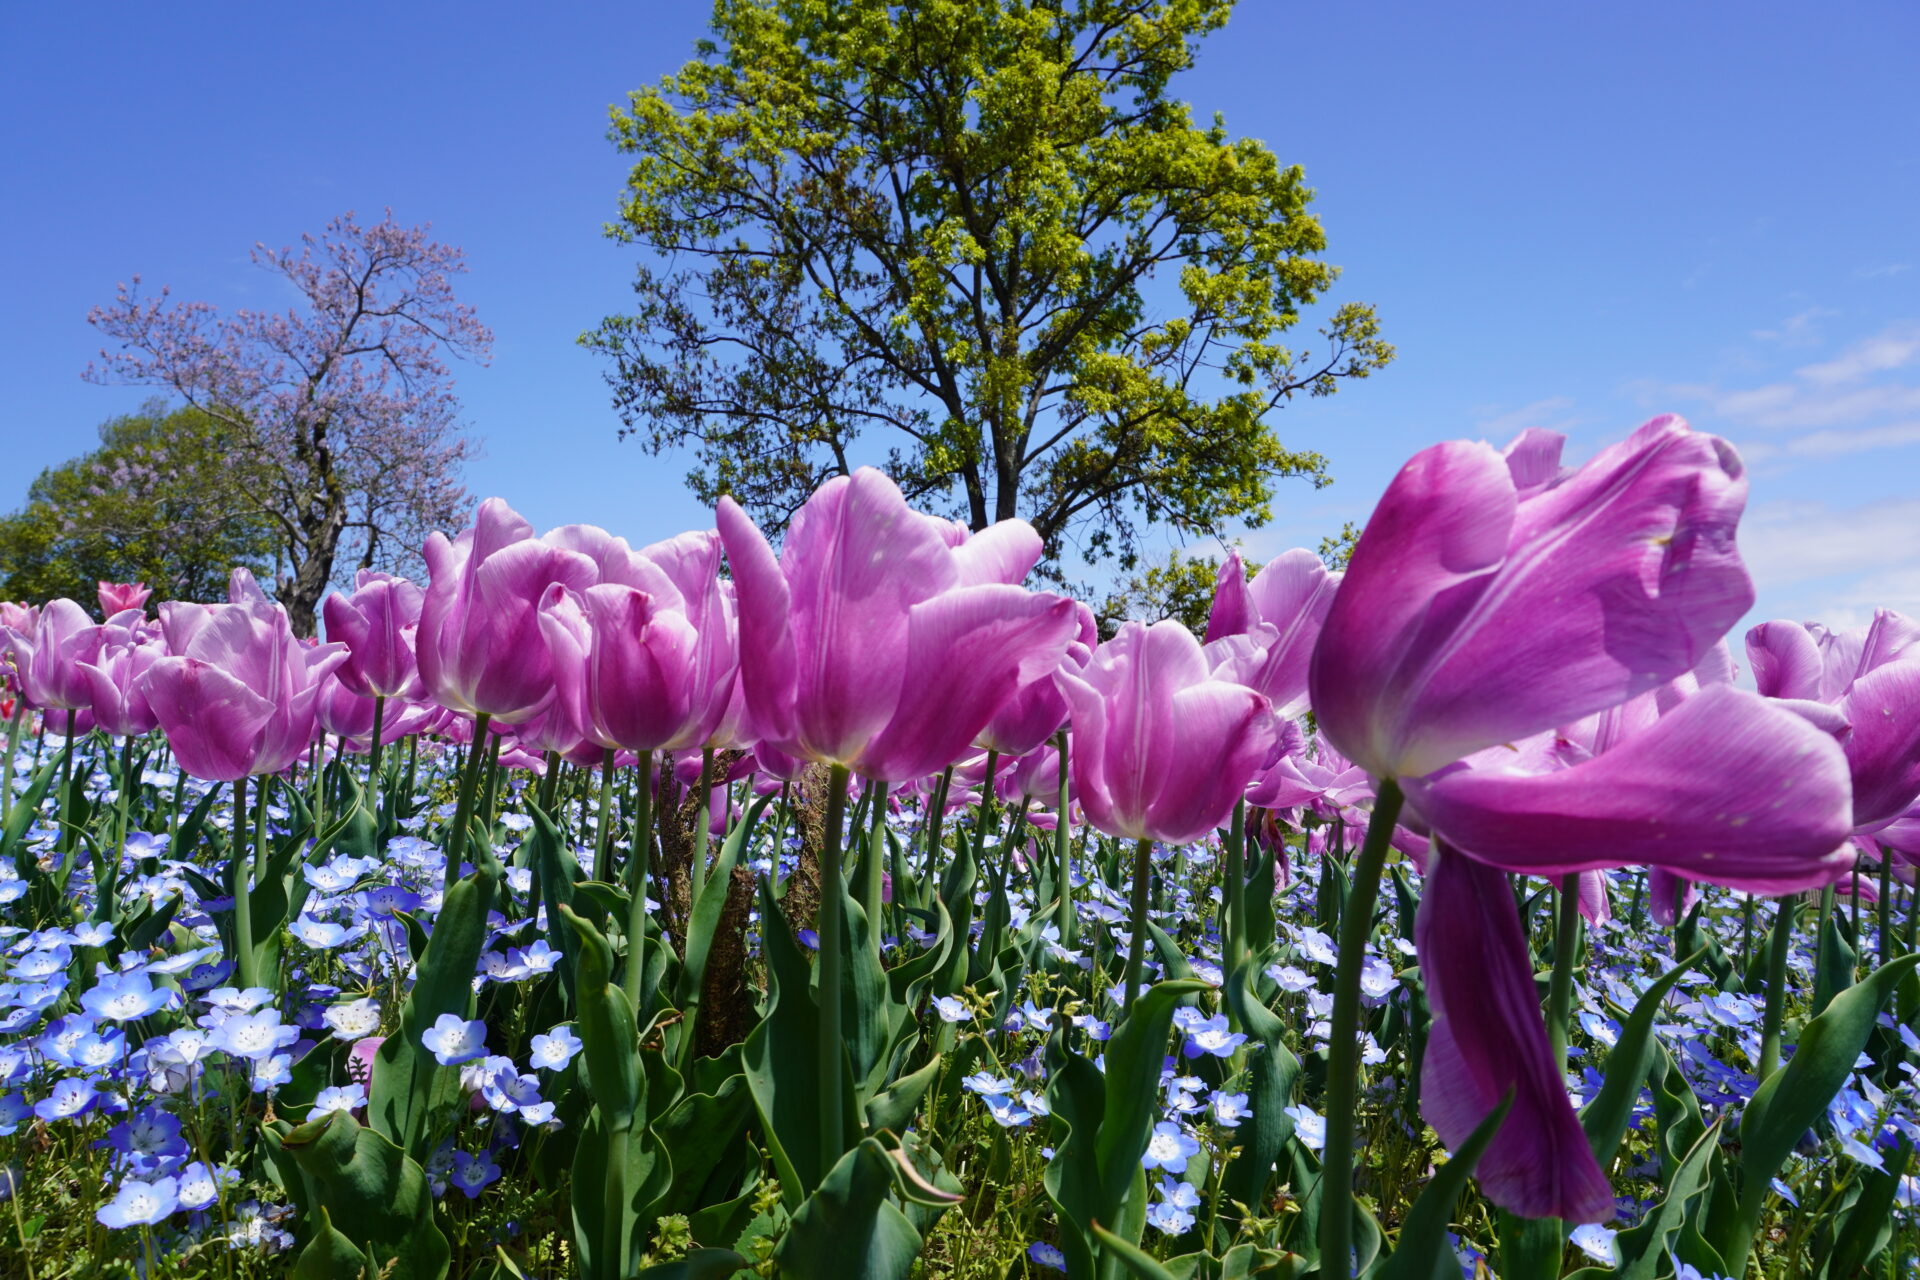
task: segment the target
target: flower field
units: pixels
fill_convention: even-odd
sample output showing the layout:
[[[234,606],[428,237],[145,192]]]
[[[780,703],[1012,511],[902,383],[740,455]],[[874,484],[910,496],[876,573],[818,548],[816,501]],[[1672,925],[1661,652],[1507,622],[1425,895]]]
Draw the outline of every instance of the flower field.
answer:
[[[640,546],[586,525],[539,534],[497,498],[425,547],[426,584],[371,573],[324,603],[324,643],[305,641],[244,571],[223,603],[146,603],[139,586],[101,584],[100,618],[74,600],[0,606],[10,705],[0,797],[0,1276],[497,1278],[1311,1277],[1905,1277],[1920,1267],[1914,862],[1920,860],[1920,623],[1884,610],[1858,632],[1776,621],[1730,636],[1754,600],[1736,541],[1747,481],[1732,446],[1663,417],[1573,469],[1551,433],[1425,449],[1394,477],[1342,572],[1303,550],[1221,572],[1206,633],[1129,621],[1104,638],[1085,603],[1025,585],[1042,545],[1020,520],[975,531],[919,513],[870,468],[824,483],[775,547],[729,498],[710,529]]]

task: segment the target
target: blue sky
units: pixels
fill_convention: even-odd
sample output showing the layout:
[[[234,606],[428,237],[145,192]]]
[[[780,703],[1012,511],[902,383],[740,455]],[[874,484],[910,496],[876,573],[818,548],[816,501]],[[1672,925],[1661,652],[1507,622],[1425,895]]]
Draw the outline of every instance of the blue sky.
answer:
[[[1920,8],[1907,3],[1518,5],[1378,3],[1307,6],[1246,0],[1179,91],[1306,170],[1342,280],[1328,302],[1372,301],[1400,358],[1372,380],[1278,414],[1283,440],[1328,455],[1336,485],[1282,487],[1273,524],[1246,539],[1256,558],[1362,519],[1400,460],[1438,438],[1507,436],[1526,424],[1565,430],[1579,459],[1664,410],[1735,440],[1750,464],[1753,491],[1741,541],[1762,595],[1755,614],[1863,622],[1877,603],[1920,613],[1920,76]],[[642,542],[709,520],[679,485],[687,464],[620,443],[598,364],[572,340],[625,300],[633,253],[602,238],[625,168],[604,137],[607,106],[686,61],[704,28],[705,4],[502,5],[464,4],[5,6],[0,45],[16,53],[0,91],[0,235],[11,248],[0,304],[0,441],[10,462],[0,506],[17,505],[37,470],[91,447],[98,423],[148,394],[80,381],[99,344],[84,315],[130,275],[224,307],[286,304],[246,256],[253,242],[288,243],[346,209],[425,222],[468,253],[462,291],[497,335],[491,366],[457,368],[466,418],[485,443],[468,485],[507,498],[538,525],[593,521]]]

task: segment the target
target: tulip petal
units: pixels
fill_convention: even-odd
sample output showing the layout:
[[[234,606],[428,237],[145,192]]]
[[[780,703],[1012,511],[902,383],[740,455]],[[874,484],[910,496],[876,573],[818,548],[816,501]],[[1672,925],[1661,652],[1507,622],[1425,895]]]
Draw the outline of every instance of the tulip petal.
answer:
[[[1330,570],[1315,552],[1294,548],[1264,565],[1248,588],[1260,621],[1273,628],[1276,634],[1267,644],[1265,656],[1248,685],[1271,700],[1276,715],[1291,716],[1306,711],[1309,664],[1319,635],[1343,576]]]
[[[1751,603],[1753,590],[1733,540],[1747,485],[1731,447],[1670,417],[1654,420],[1576,471],[1521,498],[1506,460],[1488,446],[1456,442],[1425,450],[1397,475],[1358,544],[1316,652],[1312,685],[1319,720],[1339,748],[1378,776],[1420,777],[1487,746],[1518,740],[1630,698],[1690,670]]]
[[[1043,555],[1043,544],[1037,532],[1025,520],[1007,519],[973,534],[950,552],[958,573],[957,584],[965,586],[991,584],[1019,585]]]
[[[1829,883],[1850,865],[1851,854],[1841,847],[1853,825],[1846,759],[1837,742],[1792,712],[1744,690],[1718,685],[1707,687],[1647,729],[1590,760],[1551,773],[1519,774],[1460,766],[1404,783],[1410,805],[1450,844],[1497,867],[1545,876],[1644,863],[1757,893],[1780,894]]]
[[[731,497],[722,497],[716,511],[716,522],[726,553],[738,607],[740,678],[750,717],[758,733],[788,756],[797,754],[794,701],[797,661],[791,622],[790,588],[764,535]]]
[[[1843,705],[1851,729],[1845,747],[1853,784],[1853,819],[1856,827],[1869,829],[1894,820],[1920,797],[1920,658],[1884,664],[1855,681]]]
[[[1159,754],[1160,784],[1149,806],[1147,820],[1158,839],[1175,844],[1192,842],[1225,824],[1256,770],[1265,762],[1276,737],[1276,724],[1266,699],[1251,689],[1222,681],[1209,681],[1177,691],[1172,698],[1173,745]]]
[[[189,657],[168,657],[157,660],[140,684],[182,770],[204,780],[230,782],[249,776],[262,735],[275,710],[274,704],[231,675],[204,662]]]
[[[1824,659],[1814,638],[1805,628],[1793,622],[1776,620],[1755,626],[1746,633],[1746,647],[1758,691],[1766,697],[1820,700],[1823,680]]]
[[[1078,627],[1073,602],[1058,596],[1028,592],[1014,585],[991,584],[953,589],[912,607],[908,617],[904,674],[892,719],[853,763],[862,776],[893,782],[912,780],[942,769],[962,756],[993,715],[1020,687],[1045,678],[1060,662]]]
[[[1209,645],[1226,637],[1245,634],[1257,618],[1249,588],[1243,560],[1238,551],[1232,551],[1218,569],[1204,640]]]
[[[1560,1066],[1553,1062],[1527,944],[1505,876],[1443,845],[1435,845],[1416,918],[1416,943],[1432,1013],[1432,1026],[1423,1065],[1421,1113],[1446,1145],[1457,1149],[1511,1091],[1512,1107],[1474,1169],[1482,1191],[1490,1201],[1525,1218],[1558,1217],[1574,1222],[1600,1221],[1612,1216],[1612,1192],[1569,1101]]]

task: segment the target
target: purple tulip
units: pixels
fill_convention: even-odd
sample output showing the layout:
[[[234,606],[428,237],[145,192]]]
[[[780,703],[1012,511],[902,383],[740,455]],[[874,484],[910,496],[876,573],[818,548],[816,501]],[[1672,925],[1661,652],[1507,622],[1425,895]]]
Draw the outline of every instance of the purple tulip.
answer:
[[[532,527],[497,497],[481,502],[473,525],[451,541],[436,531],[424,547],[430,578],[415,639],[419,674],[429,694],[445,708],[467,715],[488,715],[510,723],[540,712],[554,696],[554,674],[538,621],[538,603],[548,587],[556,583],[580,592],[599,578],[594,560],[559,543],[533,537]]]
[[[1663,416],[1571,473],[1556,469],[1559,437],[1531,430],[1502,453],[1483,443],[1451,442],[1418,453],[1392,481],[1359,541],[1310,666],[1311,701],[1323,730],[1342,753],[1377,777],[1419,777],[1482,749],[1515,741],[1619,703],[1690,670],[1749,606],[1754,595],[1733,540],[1747,485],[1738,457],[1726,443]]]
[[[140,682],[155,662],[167,652],[162,642],[145,628],[120,625],[117,619],[101,628],[101,645],[93,661],[77,665],[89,688],[89,700],[97,727],[109,735],[125,738],[146,735],[158,725]]]
[[[142,610],[151,594],[151,588],[143,583],[115,583],[97,581],[97,596],[104,616],[109,617],[130,610]]]
[[[328,640],[345,643],[349,656],[337,675],[347,690],[366,697],[386,696],[417,699],[424,694],[415,653],[415,636],[424,604],[424,593],[418,585],[406,579],[362,569],[358,574],[352,595],[330,594],[322,605]]]
[[[1868,834],[1896,821],[1920,796],[1920,624],[1893,611],[1879,610],[1869,627],[1844,634],[1776,620],[1750,629],[1746,642],[1759,690],[1817,719],[1823,707],[1835,714],[1851,777],[1854,830]]]
[[[981,732],[977,743],[1006,757],[1025,756],[1041,747],[1068,719],[1068,706],[1057,682],[1049,675],[1017,689]],[[1065,669],[1082,670],[1090,660],[1098,642],[1098,626],[1092,610],[1081,602],[1073,601],[1078,631],[1069,643],[1063,661]]]
[[[162,605],[162,623],[171,653],[155,661],[139,683],[182,768],[192,776],[215,781],[235,781],[248,775],[284,772],[311,744],[321,679],[346,659],[344,646],[303,644],[293,636],[285,609],[267,602],[244,569],[234,570],[229,605]]]
[[[1519,1214],[1590,1222],[1604,1216],[1612,1199],[1560,1085],[1511,894],[1496,868],[1553,877],[1639,863],[1756,892],[1784,893],[1830,882],[1846,870],[1849,791],[1845,759],[1829,734],[1788,709],[1715,681],[1731,666],[1715,644],[1753,599],[1733,538],[1746,488],[1739,459],[1725,443],[1661,417],[1574,472],[1558,467],[1558,437],[1528,431],[1502,454],[1483,444],[1442,444],[1420,454],[1396,476],[1359,542],[1310,666],[1314,709],[1325,737],[1379,779],[1397,779],[1415,820],[1432,830],[1437,853],[1420,907],[1421,959],[1437,1021],[1426,1059],[1423,1107],[1442,1140],[1457,1146],[1511,1088],[1514,1107],[1477,1169],[1488,1199]],[[1602,714],[1558,738],[1551,729]]]
[[[717,516],[738,596],[742,677],[748,714],[764,741],[789,756],[846,766],[864,777],[903,782],[940,769],[958,759],[1015,692],[1056,669],[1077,626],[1073,602],[1006,584],[1008,575],[1040,556],[1039,538],[1025,522],[1007,520],[953,547],[950,524],[913,512],[894,483],[878,470],[865,468],[823,484],[793,519],[780,558],[733,500],[722,498]]]
[[[1149,627],[1131,621],[1096,651],[1090,664],[1078,673],[1063,670],[1057,677],[1072,709],[1074,741],[1068,766],[1074,794],[1093,826],[1112,836],[1177,844],[1194,841],[1225,823],[1254,773],[1266,762],[1277,732],[1267,699],[1251,689],[1213,677],[1198,641],[1178,622],[1164,621]]]
[[[1342,574],[1330,570],[1316,553],[1295,548],[1267,563],[1249,584],[1238,551],[1230,554],[1219,570],[1206,636],[1210,656],[1233,654],[1229,667],[1215,661],[1216,672],[1266,695],[1278,715],[1292,717],[1306,710],[1309,663],[1321,628],[1332,605]],[[1245,648],[1215,649],[1217,643],[1229,637],[1245,637]]]
[[[72,711],[89,707],[94,693],[81,667],[96,660],[103,642],[103,632],[83,608],[70,599],[54,599],[40,610],[32,629],[6,627],[3,641],[21,692],[29,704],[44,711]]]

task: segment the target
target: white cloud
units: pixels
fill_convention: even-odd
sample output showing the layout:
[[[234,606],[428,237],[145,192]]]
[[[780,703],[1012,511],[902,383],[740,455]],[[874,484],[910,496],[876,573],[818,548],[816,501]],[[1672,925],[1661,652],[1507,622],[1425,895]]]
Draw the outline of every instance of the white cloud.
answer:
[[[1710,429],[1724,429],[1727,424],[1768,430],[1837,433],[1842,428],[1860,424],[1874,431],[1887,431],[1901,424],[1883,420],[1920,417],[1920,384],[1909,371],[1920,365],[1920,323],[1902,321],[1849,345],[1832,359],[1799,367],[1791,377],[1744,388],[1707,383],[1640,385],[1638,391],[1668,401],[1692,402],[1702,406]],[[1859,447],[1883,447],[1893,440],[1889,434]]]
[[[1821,430],[1777,444],[1763,441],[1742,446],[1741,454],[1750,464],[1782,458],[1826,458],[1920,443],[1920,422],[1907,422],[1853,430]]]
[[[1819,384],[1855,382],[1872,374],[1901,368],[1920,358],[1920,325],[1898,325],[1853,344],[1834,360],[1803,367],[1797,371],[1799,378]]]
[[[1759,340],[1794,346],[1814,345],[1821,341],[1819,321],[1840,315],[1835,309],[1813,306],[1786,318],[1772,329],[1754,331],[1753,337]]]
[[[1758,598],[1755,616],[1823,621],[1834,626],[1853,626],[1869,621],[1875,608],[1885,607],[1920,616],[1920,498],[1895,498],[1844,510],[1814,501],[1791,501],[1762,504],[1748,511],[1739,534],[1742,556],[1755,582]]]
[[[1912,263],[1889,263],[1874,266],[1859,268],[1853,273],[1855,278],[1864,279],[1889,278],[1899,275],[1912,269]]]

